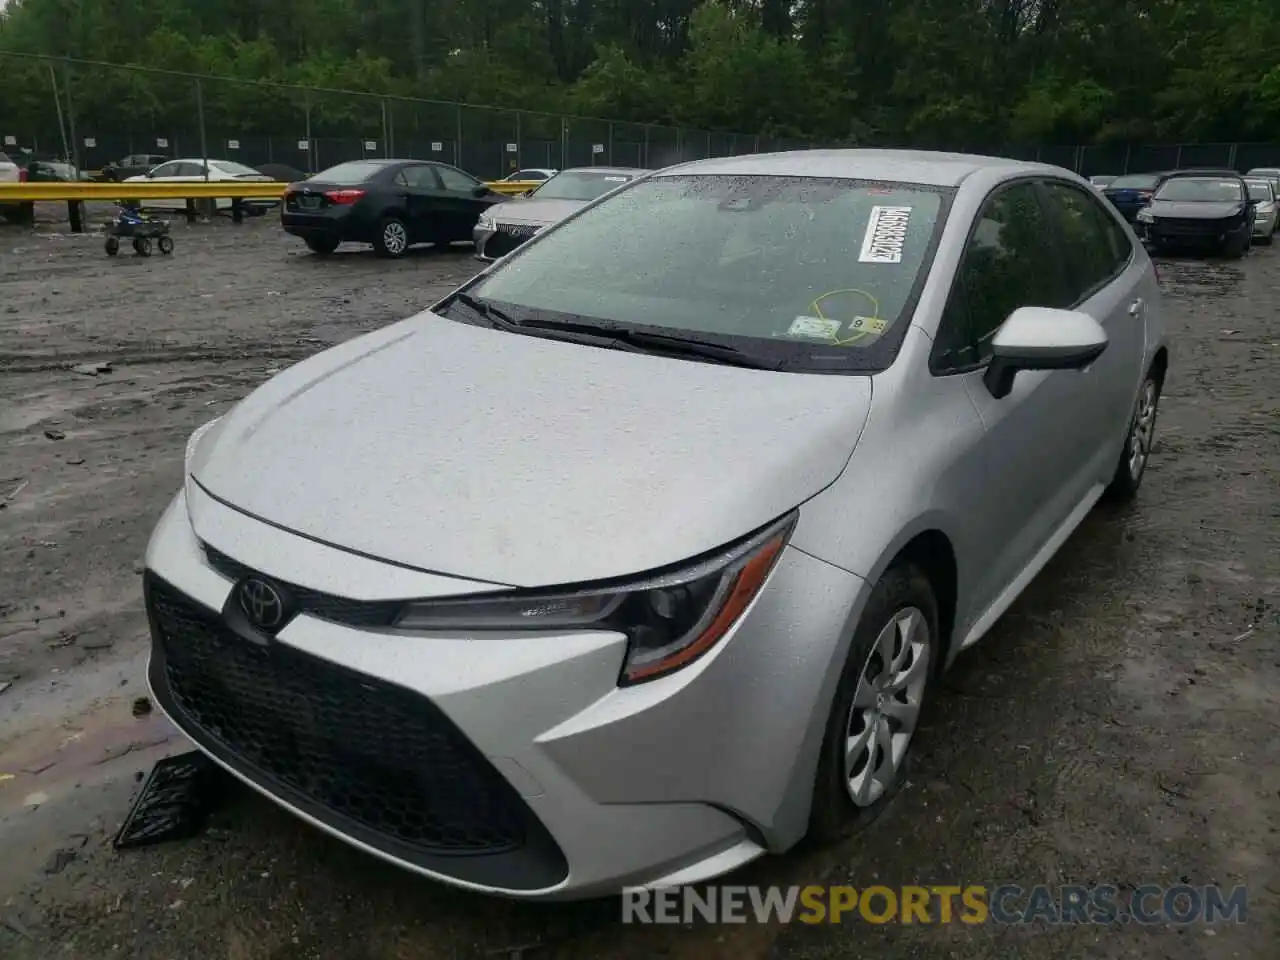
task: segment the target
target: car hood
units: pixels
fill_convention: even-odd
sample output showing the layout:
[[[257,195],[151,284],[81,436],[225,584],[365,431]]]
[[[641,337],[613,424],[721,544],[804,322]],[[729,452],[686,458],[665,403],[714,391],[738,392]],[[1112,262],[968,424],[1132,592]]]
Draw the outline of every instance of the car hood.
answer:
[[[579,583],[651,571],[721,547],[786,513],[830,484],[845,467],[870,410],[870,377],[762,371],[614,350],[510,333],[446,320],[428,312],[316,355],[276,376],[244,399],[201,439],[187,465],[194,480],[212,495],[250,515],[317,540],[410,567],[515,587]]]
[[[1153,216],[1186,219],[1202,219],[1209,220],[1224,219],[1238,214],[1242,206],[1241,201],[1215,202],[1185,202],[1153,200],[1148,209]]]
[[[501,204],[493,210],[492,215],[497,222],[509,223],[532,224],[545,226],[559,221],[585,206],[587,201],[552,199],[540,200],[535,197],[526,199],[516,198]]]

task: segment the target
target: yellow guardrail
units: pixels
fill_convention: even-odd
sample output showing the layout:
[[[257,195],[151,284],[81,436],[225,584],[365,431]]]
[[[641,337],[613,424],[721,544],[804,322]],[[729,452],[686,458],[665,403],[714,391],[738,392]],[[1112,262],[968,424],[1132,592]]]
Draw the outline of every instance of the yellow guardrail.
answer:
[[[521,194],[540,186],[543,181],[498,181],[485,184],[495,192],[510,195],[514,195]]]
[[[77,181],[64,182],[33,182],[0,184],[0,202],[67,201],[83,201],[94,200],[110,202],[124,198],[141,200],[148,199],[225,198],[238,199],[279,199],[289,184],[273,182],[205,181],[175,182],[100,183]]]
[[[126,182],[50,181],[50,182],[0,183],[0,202],[71,201],[99,200],[109,202],[124,198],[141,200],[148,199],[224,198],[241,199],[279,199],[290,184],[279,182],[209,181],[165,182]],[[485,184],[495,192],[511,196],[523,193],[540,185],[539,181],[498,181]]]

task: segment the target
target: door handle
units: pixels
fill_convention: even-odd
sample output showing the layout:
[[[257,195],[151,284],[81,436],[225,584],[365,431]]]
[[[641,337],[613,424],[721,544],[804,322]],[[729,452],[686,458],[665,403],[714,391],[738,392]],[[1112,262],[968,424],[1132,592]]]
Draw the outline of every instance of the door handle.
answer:
[[[1129,307],[1128,312],[1131,317],[1138,317],[1145,311],[1145,300],[1142,298],[1138,298],[1133,301]]]

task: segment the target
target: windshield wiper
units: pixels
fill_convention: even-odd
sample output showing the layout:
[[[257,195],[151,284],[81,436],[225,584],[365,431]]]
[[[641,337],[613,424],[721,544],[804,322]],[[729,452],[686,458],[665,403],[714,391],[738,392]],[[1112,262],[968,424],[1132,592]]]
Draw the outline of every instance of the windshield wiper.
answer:
[[[756,369],[780,370],[783,361],[763,358],[732,346],[678,335],[633,330],[626,328],[565,321],[529,319],[517,322],[517,327],[590,336],[644,350],[653,350],[667,355],[690,357],[718,363]]]
[[[507,314],[487,301],[466,292],[458,292],[451,297],[452,301],[460,302],[492,323],[496,326],[508,329],[517,329],[522,325]]]

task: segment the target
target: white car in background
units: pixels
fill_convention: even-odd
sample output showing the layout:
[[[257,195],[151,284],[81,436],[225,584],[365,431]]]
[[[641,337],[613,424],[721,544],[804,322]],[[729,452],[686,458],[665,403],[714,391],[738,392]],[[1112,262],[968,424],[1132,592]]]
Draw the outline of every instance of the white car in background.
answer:
[[[524,182],[545,181],[556,175],[559,170],[548,168],[522,168],[502,178],[502,182]]]
[[[145,174],[126,178],[122,183],[144,182],[165,183],[237,181],[242,182],[271,182],[271,178],[248,166],[234,161],[213,159],[206,161],[199,158],[171,160],[161,164]],[[186,199],[148,199],[141,205],[149,209],[186,210]],[[219,197],[215,202],[218,210],[230,209],[232,199]],[[253,206],[274,206],[277,201],[252,201]]]
[[[1255,201],[1253,241],[1269,246],[1273,241],[1280,217],[1277,196],[1271,180],[1259,178],[1246,178],[1245,182],[1249,192],[1250,199]]]
[[[8,156],[0,151],[0,183],[15,183],[22,182],[25,178],[23,169]],[[0,216],[7,220],[18,222],[22,209],[21,203],[0,203]]]

